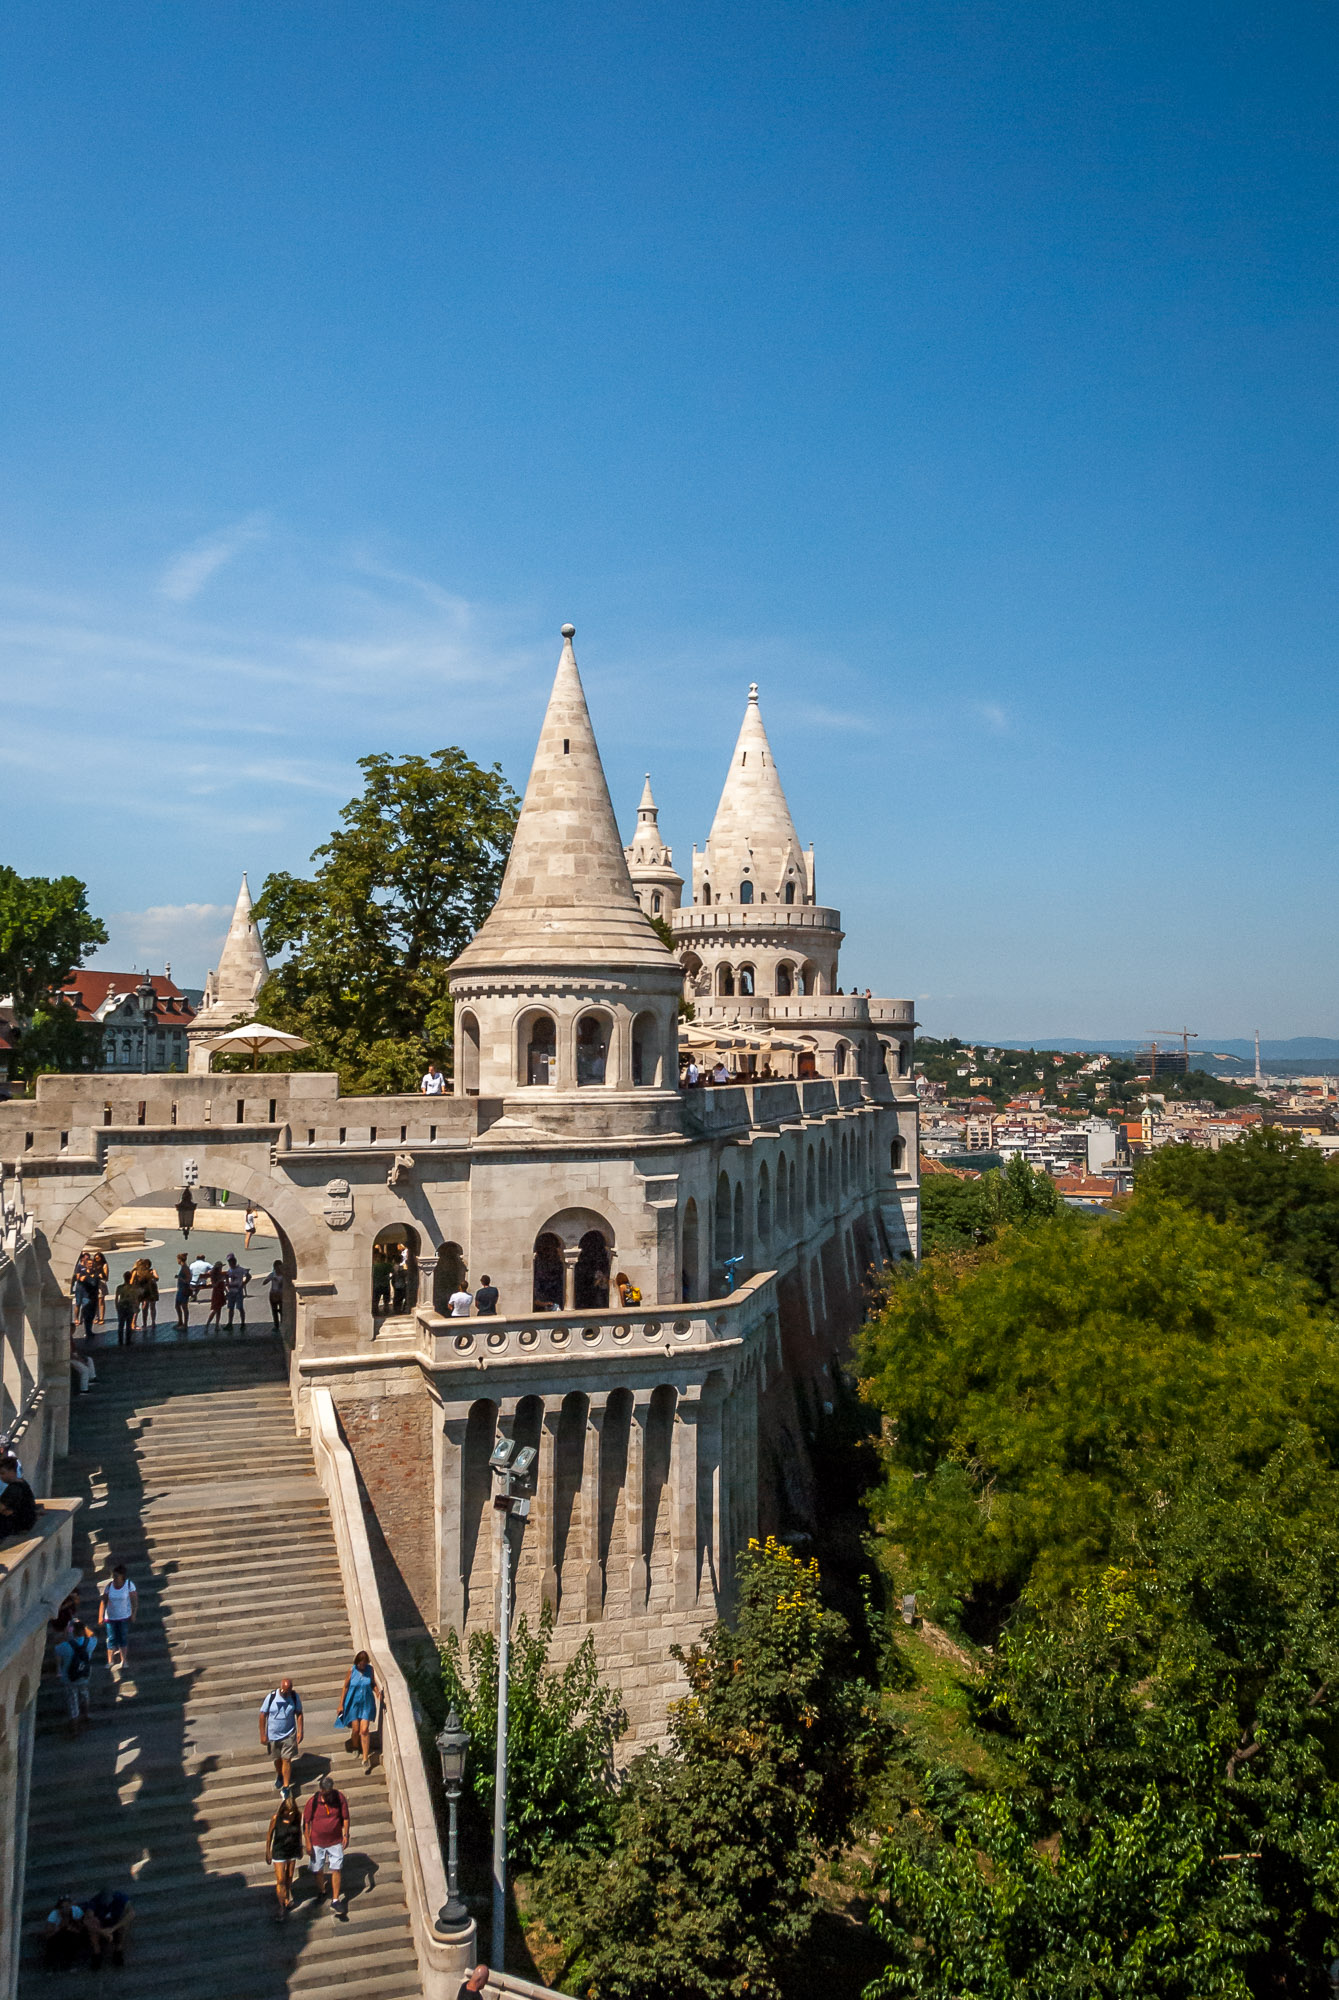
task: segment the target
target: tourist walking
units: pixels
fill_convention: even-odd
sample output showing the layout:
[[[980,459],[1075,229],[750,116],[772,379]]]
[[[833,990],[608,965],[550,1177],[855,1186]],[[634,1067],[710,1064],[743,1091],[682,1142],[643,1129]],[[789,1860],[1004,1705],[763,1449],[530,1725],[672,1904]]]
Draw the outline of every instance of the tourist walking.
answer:
[[[211,1324],[221,1328],[221,1317],[226,1298],[226,1283],[223,1262],[216,1262],[213,1266],[210,1275],[210,1308],[206,1323],[206,1331]]]
[[[228,1315],[227,1329],[232,1331],[235,1311],[239,1316],[241,1329],[246,1328],[245,1299],[245,1288],[251,1277],[251,1270],[240,1265],[234,1253],[228,1253],[225,1274],[226,1299]]]
[[[65,1690],[69,1722],[69,1734],[78,1735],[82,1724],[88,1721],[92,1662],[96,1654],[97,1638],[85,1622],[75,1618],[68,1627],[66,1635],[55,1648],[57,1674]]]
[[[266,1847],[266,1861],[273,1866],[278,1907],[276,1922],[286,1921],[293,1906],[293,1886],[294,1870],[303,1853],[304,1843],[302,1817],[298,1802],[296,1786],[286,1790],[269,1826]]]
[[[376,1683],[370,1657],[366,1651],[358,1651],[349,1670],[343,1687],[341,1705],[336,1719],[337,1727],[350,1730],[350,1747],[353,1754],[361,1754],[364,1773],[371,1771],[371,1733],[376,1720],[381,1691]]]
[[[430,1061],[420,1084],[421,1093],[427,1095],[446,1094],[446,1080],[435,1061]]]
[[[156,1329],[156,1308],[159,1297],[158,1274],[147,1257],[137,1261],[132,1273],[132,1283],[140,1313],[140,1322],[142,1329],[147,1330],[152,1324]]]
[[[330,1773],[323,1773],[319,1780],[317,1790],[307,1801],[302,1814],[305,1846],[311,1870],[318,1879],[318,1894],[324,1894],[323,1878],[330,1877],[332,1915],[342,1920],[347,1916],[347,1903],[342,1894],[342,1870],[350,1827],[347,1798],[336,1788]]]
[[[285,1280],[281,1261],[275,1260],[267,1281],[267,1293],[275,1332],[282,1332],[282,1323]]]
[[[244,1252],[250,1249],[253,1238],[256,1232],[258,1220],[257,1213],[249,1206],[244,1213]]]
[[[282,1792],[292,1784],[292,1763],[301,1745],[304,1731],[303,1705],[291,1678],[286,1677],[264,1698],[259,1711],[261,1745],[275,1765],[275,1790]]]
[[[188,1330],[192,1280],[187,1252],[177,1253],[177,1268],[175,1278],[175,1299],[176,1324],[179,1330]]]
[[[83,1253],[76,1266],[73,1287],[77,1318],[83,1329],[84,1338],[91,1341],[99,1304],[100,1288],[97,1270],[89,1253]]]
[[[389,1311],[391,1276],[390,1260],[385,1246],[374,1245],[372,1267],[373,1313]]]
[[[99,1623],[105,1628],[108,1662],[109,1666],[123,1668],[128,1664],[128,1644],[131,1625],[137,1615],[137,1588],[128,1577],[125,1565],[118,1564],[113,1567],[111,1580],[104,1588],[100,1598]]]
[[[406,1245],[391,1248],[391,1261],[392,1310],[397,1315],[402,1315],[407,1308],[409,1273],[408,1252]]]
[[[131,1271],[125,1271],[115,1291],[114,1297],[117,1314],[117,1345],[132,1344],[134,1339],[134,1329],[137,1306]]]
[[[105,1323],[105,1307],[109,1278],[109,1268],[106,1258],[101,1251],[95,1249],[91,1254],[91,1262],[98,1286],[98,1304],[97,1321],[99,1325]]]

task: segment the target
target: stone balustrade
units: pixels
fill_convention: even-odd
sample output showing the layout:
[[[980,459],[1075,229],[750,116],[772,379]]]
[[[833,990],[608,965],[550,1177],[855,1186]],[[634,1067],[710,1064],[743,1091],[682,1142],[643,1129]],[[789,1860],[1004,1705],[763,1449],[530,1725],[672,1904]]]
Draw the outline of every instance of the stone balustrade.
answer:
[[[419,1331],[419,1348],[435,1368],[478,1368],[492,1362],[518,1363],[533,1360],[551,1367],[559,1357],[619,1353],[664,1356],[679,1351],[688,1352],[742,1339],[756,1317],[775,1308],[775,1276],[769,1272],[754,1276],[731,1293],[716,1300],[574,1312],[552,1312],[474,1317],[455,1321],[420,1306],[413,1316]]]

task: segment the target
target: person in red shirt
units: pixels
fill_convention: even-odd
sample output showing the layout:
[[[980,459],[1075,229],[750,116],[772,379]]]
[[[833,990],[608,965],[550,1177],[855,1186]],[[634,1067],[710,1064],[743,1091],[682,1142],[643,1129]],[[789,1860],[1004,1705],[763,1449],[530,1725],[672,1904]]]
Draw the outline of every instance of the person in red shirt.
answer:
[[[305,1847],[310,1868],[317,1877],[330,1877],[332,1914],[339,1919],[347,1918],[347,1903],[342,1894],[342,1871],[345,1847],[349,1836],[349,1812],[346,1797],[336,1788],[330,1773],[324,1773],[318,1781],[318,1788],[306,1802],[302,1816]]]

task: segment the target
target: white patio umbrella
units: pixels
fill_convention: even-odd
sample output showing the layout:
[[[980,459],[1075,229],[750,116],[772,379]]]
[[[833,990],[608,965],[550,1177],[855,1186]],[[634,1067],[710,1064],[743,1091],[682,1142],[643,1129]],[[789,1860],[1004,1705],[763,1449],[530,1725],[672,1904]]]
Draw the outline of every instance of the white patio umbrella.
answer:
[[[250,1052],[252,1056],[252,1068],[256,1068],[259,1054],[296,1052],[311,1046],[304,1038],[258,1022],[252,1022],[230,1030],[213,1040],[210,1051],[211,1057],[220,1051],[226,1054]]]

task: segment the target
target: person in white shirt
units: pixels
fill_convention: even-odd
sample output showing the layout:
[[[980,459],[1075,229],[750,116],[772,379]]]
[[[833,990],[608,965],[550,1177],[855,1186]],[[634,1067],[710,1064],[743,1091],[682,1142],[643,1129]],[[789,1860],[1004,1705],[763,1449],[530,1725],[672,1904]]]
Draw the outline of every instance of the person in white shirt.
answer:
[[[420,1089],[424,1095],[446,1094],[446,1080],[435,1061],[430,1061],[426,1072],[421,1080]]]
[[[249,1250],[253,1238],[256,1231],[258,1218],[256,1212],[249,1207],[245,1212],[244,1223],[244,1251]]]
[[[469,1317],[473,1301],[470,1292],[462,1287],[451,1295],[449,1301],[449,1312],[452,1317]]]
[[[102,1590],[98,1620],[106,1629],[108,1666],[123,1667],[127,1664],[129,1631],[137,1611],[137,1592],[123,1565],[114,1566],[111,1580]]]

